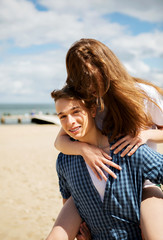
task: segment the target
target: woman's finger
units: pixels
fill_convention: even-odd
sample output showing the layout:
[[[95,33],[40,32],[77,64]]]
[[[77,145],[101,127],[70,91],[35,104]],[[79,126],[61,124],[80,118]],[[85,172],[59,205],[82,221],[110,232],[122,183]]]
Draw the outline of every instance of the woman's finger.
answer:
[[[112,160],[112,157],[107,153],[103,150],[101,148],[101,154],[105,157],[101,160],[105,161],[103,160],[107,159],[108,160]],[[104,158],[105,158],[105,159],[104,159]]]
[[[116,174],[107,166],[108,165],[110,166],[115,168],[119,170],[123,169],[117,164],[111,161],[107,160],[105,160],[105,163],[99,162],[97,166],[97,162],[96,165],[93,167],[92,165],[91,168],[95,175],[99,180],[102,180],[102,177],[106,182],[107,180],[107,178],[103,171],[105,171],[114,178],[117,178]],[[108,164],[106,165],[104,164],[106,164]]]
[[[114,144],[112,145],[110,149],[112,150],[119,146],[120,144],[127,140],[129,140],[127,139],[131,137],[127,135],[127,136],[124,137],[119,140]]]
[[[93,167],[91,167],[91,168],[93,172],[97,178],[97,179],[102,180],[102,176],[100,174],[96,169],[97,166]],[[106,181],[105,178],[104,180]]]
[[[129,152],[137,143],[137,141],[132,142],[134,143],[131,142],[125,149],[121,154],[121,157],[124,157],[128,152],[129,154]]]
[[[107,167],[108,169],[110,168],[106,165],[108,165],[117,169],[120,170],[122,169],[121,166],[120,166],[112,161],[106,160],[105,161],[101,166],[104,170],[106,170]],[[106,169],[104,169],[104,168],[105,168]]]
[[[140,139],[137,138],[132,141],[130,143],[126,148],[121,154],[121,157],[123,157],[127,154],[133,150],[132,154],[136,151],[141,144]],[[129,156],[131,156],[130,154]]]
[[[130,142],[131,141],[127,140],[120,145],[114,150],[114,154],[116,154],[120,152],[123,148],[127,146]]]
[[[96,170],[101,177],[102,178],[106,181],[107,181],[107,177],[106,176],[100,167],[96,166]]]
[[[116,174],[111,170],[108,168],[110,167],[108,167],[104,165],[103,164],[103,168],[105,171],[115,179],[117,178]],[[96,167],[96,169],[98,172],[106,182],[107,180],[107,178],[103,171],[103,170],[102,171],[100,167]]]
[[[144,143],[140,144],[142,143],[137,143],[128,154],[128,156],[132,156],[139,147],[140,146]]]

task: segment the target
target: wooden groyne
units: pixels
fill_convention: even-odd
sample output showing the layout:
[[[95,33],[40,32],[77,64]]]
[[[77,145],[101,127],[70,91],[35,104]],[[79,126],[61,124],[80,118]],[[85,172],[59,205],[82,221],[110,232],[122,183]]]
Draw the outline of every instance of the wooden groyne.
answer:
[[[60,125],[60,122],[57,116],[55,115],[35,115],[31,117],[31,122],[41,124],[53,124]]]
[[[1,122],[2,124],[6,123],[7,120],[17,120],[18,123],[22,123],[23,120],[31,120],[31,116],[21,115],[3,115],[1,118]]]
[[[33,123],[42,124],[53,124],[60,125],[60,122],[57,116],[55,115],[48,115],[40,114],[40,115],[35,114],[33,115],[3,115],[1,118],[1,123],[4,124],[8,121],[6,120],[16,120],[18,124],[19,123],[22,123],[27,120],[33,122]]]

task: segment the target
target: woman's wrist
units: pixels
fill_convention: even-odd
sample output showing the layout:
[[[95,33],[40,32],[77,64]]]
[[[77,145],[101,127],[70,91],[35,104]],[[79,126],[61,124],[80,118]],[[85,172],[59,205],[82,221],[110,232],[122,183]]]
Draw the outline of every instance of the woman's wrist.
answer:
[[[81,155],[83,158],[86,154],[86,148],[88,148],[88,144],[83,142],[80,142],[79,155]]]
[[[145,133],[144,137],[145,135],[146,142],[150,141],[158,143],[156,142],[163,142],[163,131],[158,129],[147,129],[149,130],[145,130],[144,135]]]

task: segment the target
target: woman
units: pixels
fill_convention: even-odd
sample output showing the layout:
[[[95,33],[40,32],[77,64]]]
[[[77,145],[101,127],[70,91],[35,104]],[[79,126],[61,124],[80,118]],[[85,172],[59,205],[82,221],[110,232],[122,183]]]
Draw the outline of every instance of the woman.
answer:
[[[63,197],[65,201],[72,195],[79,212],[88,225],[90,227],[93,239],[132,239],[141,239],[139,224],[139,210],[141,199],[142,182],[145,176],[154,181],[163,181],[162,171],[163,165],[163,156],[155,152],[144,146],[132,157],[121,158],[119,153],[115,158],[109,148],[112,144],[111,140],[111,135],[108,137],[101,132],[97,127],[94,120],[96,113],[95,103],[80,100],[78,92],[75,96],[75,91],[70,91],[67,87],[60,91],[54,91],[53,93],[56,103],[56,110],[61,122],[63,128],[68,135],[76,140],[97,146],[102,146],[100,147],[113,156],[113,162],[122,165],[122,171],[118,172],[118,177],[115,181],[109,176],[106,184],[105,180],[101,185],[101,181],[97,181],[89,167],[84,164],[84,160],[79,156],[71,156],[60,154],[57,163],[57,170],[59,178],[60,188]],[[91,186],[93,182],[95,187]]]
[[[163,129],[163,103],[160,95],[163,95],[163,90],[156,86],[143,80],[130,76],[118,59],[110,49],[99,41],[92,39],[82,39],[75,43],[69,50],[66,57],[66,64],[68,76],[66,81],[68,85],[74,86],[75,90],[79,92],[83,95],[83,99],[88,99],[96,97],[99,103],[99,108],[98,115],[96,118],[96,123],[105,133],[109,133],[111,129],[114,129],[113,139],[117,134],[121,134],[125,136],[129,135],[127,139],[125,138],[123,143],[123,147],[129,145],[123,155],[129,152],[132,154],[140,145],[149,140],[149,134],[151,136],[151,130],[143,133],[139,136],[144,139],[137,138],[131,141],[131,136],[138,134],[140,130],[146,128],[148,125],[157,127],[157,131],[152,131],[152,142],[156,142],[163,141],[163,133],[159,129]],[[66,137],[65,133],[61,131],[55,142],[55,148],[68,154],[75,150],[69,147],[69,138]],[[77,149],[88,163],[89,165],[89,151],[93,153],[95,149],[91,149],[79,143]],[[94,155],[97,162],[107,163],[104,159],[100,151],[99,153],[98,160],[96,156],[97,152]],[[93,165],[95,173],[99,177],[97,173],[102,173],[98,167],[96,173],[96,164]],[[149,112],[152,118],[151,122],[147,114]],[[132,120],[129,121],[130,115],[130,110],[132,114]],[[133,119],[138,120],[133,125]],[[116,123],[117,118],[122,120]],[[127,103],[127,108],[122,106]],[[104,165],[99,164],[102,168]]]
[[[118,59],[110,49],[99,41],[92,39],[81,39],[72,46],[67,53],[66,62],[68,76],[67,79],[67,84],[72,86],[82,95],[83,99],[87,99],[97,98],[99,109],[96,118],[96,123],[101,130],[106,134],[112,133],[112,139],[119,135],[125,136],[111,147],[116,154],[125,147],[127,148],[121,154],[122,157],[126,154],[132,155],[137,149],[141,145],[147,142],[156,146],[155,143],[163,141],[163,109],[160,95],[163,90],[151,84],[140,79],[134,78],[128,74]],[[103,173],[102,168],[114,177],[117,177],[108,169],[105,164],[110,164],[110,157],[101,149],[85,143],[78,142],[72,143],[62,129],[55,141],[56,148],[66,154],[80,154],[90,166],[98,178],[103,177],[106,181],[106,177]],[[157,187],[149,185],[153,187],[144,188],[143,193],[143,199],[141,213],[141,223],[144,236],[148,239],[152,238],[153,234],[160,231],[161,227],[160,222],[162,222],[160,211],[163,208],[159,198],[163,197],[161,191],[158,193]],[[158,216],[153,218],[153,214],[158,212]],[[150,200],[150,212],[148,208]],[[155,219],[157,218],[158,221],[157,226]],[[90,161],[90,156],[94,161]]]

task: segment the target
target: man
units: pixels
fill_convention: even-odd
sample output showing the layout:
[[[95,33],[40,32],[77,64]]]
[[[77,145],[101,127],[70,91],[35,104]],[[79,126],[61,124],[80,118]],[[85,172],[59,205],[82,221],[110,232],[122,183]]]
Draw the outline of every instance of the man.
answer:
[[[107,182],[97,180],[81,156],[65,155],[60,153],[57,160],[57,173],[58,173],[60,189],[64,203],[71,195],[81,217],[87,224],[91,232],[92,239],[104,240],[109,239],[128,239],[137,240],[141,239],[141,232],[139,227],[140,223],[140,206],[142,194],[142,185],[145,179],[148,179],[156,183],[163,183],[163,155],[155,152],[145,145],[141,146],[134,155],[122,157],[120,156],[121,152],[115,156],[110,148],[114,142],[109,142],[108,136],[103,135],[99,129],[96,126],[94,119],[96,113],[96,109],[93,103],[81,101],[79,96],[75,96],[75,92],[66,87],[61,90],[52,92],[55,100],[57,114],[60,120],[62,127],[69,136],[76,140],[97,146],[99,146],[112,156],[112,169],[118,178],[113,178],[109,175],[106,177],[108,178]],[[122,171],[118,171],[118,164],[122,167]]]

